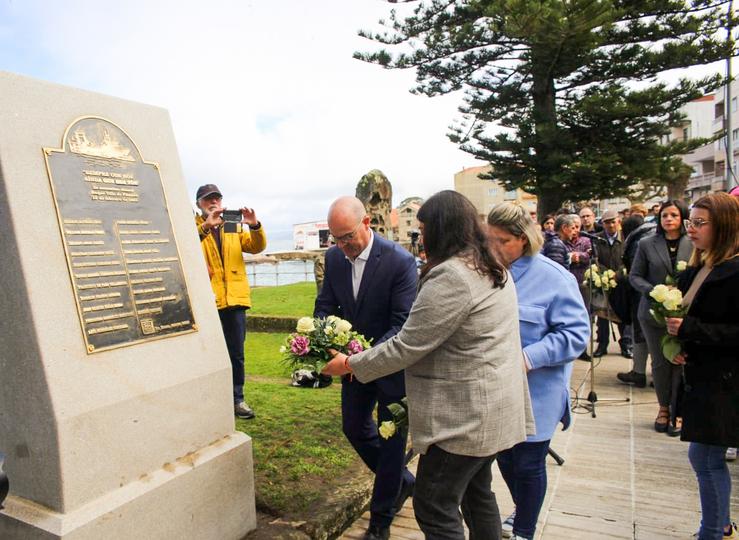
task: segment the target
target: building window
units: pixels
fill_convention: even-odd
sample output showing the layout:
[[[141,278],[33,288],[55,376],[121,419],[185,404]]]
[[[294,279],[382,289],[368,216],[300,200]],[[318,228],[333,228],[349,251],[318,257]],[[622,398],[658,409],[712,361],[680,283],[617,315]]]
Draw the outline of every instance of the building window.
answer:
[[[411,220],[407,220],[406,223],[406,225],[410,227],[411,225]]]
[[[731,110],[732,112],[736,112],[737,110],[737,98],[735,97],[731,99]]]
[[[504,197],[505,200],[516,200],[517,198],[517,193],[515,189],[514,190],[506,191]]]
[[[689,128],[687,127],[685,128],[683,128],[683,141],[687,141],[689,138]]]
[[[732,140],[736,141],[737,140],[739,139],[739,129],[734,129],[732,132]]]

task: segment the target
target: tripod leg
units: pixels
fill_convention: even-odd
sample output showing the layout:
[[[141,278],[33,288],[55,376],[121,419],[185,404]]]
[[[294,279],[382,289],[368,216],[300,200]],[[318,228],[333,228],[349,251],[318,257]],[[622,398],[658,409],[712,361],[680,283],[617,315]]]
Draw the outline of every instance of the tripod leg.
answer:
[[[548,448],[547,452],[549,456],[550,456],[554,459],[558,466],[562,466],[564,464],[565,460],[551,448]]]

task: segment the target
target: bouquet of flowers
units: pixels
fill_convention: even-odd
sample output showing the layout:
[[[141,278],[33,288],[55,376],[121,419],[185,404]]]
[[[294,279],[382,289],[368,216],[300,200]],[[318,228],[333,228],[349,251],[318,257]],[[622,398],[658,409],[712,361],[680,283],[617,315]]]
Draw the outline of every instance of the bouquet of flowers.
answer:
[[[378,430],[381,437],[385,439],[388,439],[401,429],[407,428],[408,424],[408,409],[407,398],[405,397],[398,403],[392,403],[387,406],[393,417],[393,420],[384,421],[380,425]]]
[[[681,291],[672,285],[665,284],[661,284],[654,287],[649,294],[651,298],[651,306],[650,313],[656,322],[661,326],[666,327],[666,318],[683,318],[686,313],[686,309],[682,306],[683,298]],[[681,350],[681,345],[677,337],[666,333],[661,339],[661,346],[662,352],[665,358],[674,363],[674,359]]]
[[[585,271],[584,276],[583,285],[589,286],[591,283],[591,275],[592,277],[592,284],[596,289],[600,289],[605,293],[617,286],[615,270],[607,269],[600,271],[598,265],[593,264]]]
[[[333,349],[342,353],[349,355],[358,353],[370,347],[370,342],[362,335],[352,330],[352,325],[347,321],[335,316],[330,316],[324,319],[320,318],[304,317],[299,319],[296,326],[296,331],[286,338],[284,345],[280,347],[284,363],[293,370],[306,369],[320,373],[326,363],[331,360],[331,355],[328,350]]]

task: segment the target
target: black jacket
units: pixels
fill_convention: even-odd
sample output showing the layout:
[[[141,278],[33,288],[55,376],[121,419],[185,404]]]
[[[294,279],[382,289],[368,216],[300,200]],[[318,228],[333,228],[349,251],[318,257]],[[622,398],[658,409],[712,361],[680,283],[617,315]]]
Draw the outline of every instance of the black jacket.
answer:
[[[678,336],[687,355],[687,363],[684,369],[685,379],[685,389],[682,406],[683,415],[682,440],[721,446],[739,447],[739,257],[735,257],[715,267],[698,290],[680,327]],[[685,294],[699,269],[690,266],[679,278],[679,287]]]

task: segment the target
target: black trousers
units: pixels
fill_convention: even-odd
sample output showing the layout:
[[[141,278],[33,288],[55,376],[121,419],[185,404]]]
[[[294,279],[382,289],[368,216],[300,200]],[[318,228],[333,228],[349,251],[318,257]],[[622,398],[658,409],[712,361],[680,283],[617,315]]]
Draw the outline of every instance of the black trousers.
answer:
[[[597,338],[598,346],[604,350],[607,349],[610,339],[610,320],[599,317],[597,319]],[[621,323],[616,323],[619,331],[619,343],[622,349],[630,349],[632,344],[630,337],[626,333],[626,326]]]
[[[363,384],[352,378],[342,377],[342,426],[344,434],[367,466],[375,475],[370,507],[370,524],[382,527],[389,527],[394,517],[394,508],[396,499],[404,483],[414,484],[415,479],[406,467],[404,461],[407,437],[407,430],[402,430],[388,439],[379,437],[377,424],[393,418],[387,406],[392,403],[398,402],[405,396],[401,395],[388,395],[374,382]],[[377,406],[377,423],[373,417],[374,407]]]
[[[427,540],[464,540],[464,530],[459,510],[460,506],[469,531],[469,540],[500,540],[502,536],[500,513],[495,496],[491,489],[492,474],[491,467],[496,455],[484,457],[465,456],[449,453],[432,444],[426,454],[419,456],[413,505],[416,519]]]

